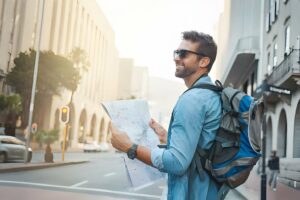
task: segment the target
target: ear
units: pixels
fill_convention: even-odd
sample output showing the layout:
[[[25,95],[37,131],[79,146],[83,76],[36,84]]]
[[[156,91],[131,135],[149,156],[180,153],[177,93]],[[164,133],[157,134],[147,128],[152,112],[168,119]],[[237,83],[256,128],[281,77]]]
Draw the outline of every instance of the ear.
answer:
[[[210,62],[210,58],[208,57],[204,57],[200,59],[199,64],[201,68],[204,68],[208,66]]]

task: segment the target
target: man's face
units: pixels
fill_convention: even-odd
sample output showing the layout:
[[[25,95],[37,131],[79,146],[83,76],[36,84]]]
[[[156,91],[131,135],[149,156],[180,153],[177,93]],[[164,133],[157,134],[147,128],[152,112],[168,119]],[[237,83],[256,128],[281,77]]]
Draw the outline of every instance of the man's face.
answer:
[[[182,40],[177,50],[185,50],[192,51],[192,52],[186,52],[185,56],[182,58],[179,56],[175,56],[174,59],[176,66],[175,76],[180,78],[184,78],[189,76],[193,74],[198,70],[199,66],[199,62],[200,60],[199,55],[194,54],[196,53],[191,53],[193,52],[197,52],[198,47],[198,43],[193,43],[192,41],[186,40]]]

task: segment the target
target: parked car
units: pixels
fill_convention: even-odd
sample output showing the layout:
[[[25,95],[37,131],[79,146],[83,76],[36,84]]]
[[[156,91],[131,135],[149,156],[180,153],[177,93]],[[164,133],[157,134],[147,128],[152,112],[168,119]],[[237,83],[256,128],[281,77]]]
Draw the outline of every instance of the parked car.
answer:
[[[26,146],[24,142],[20,140],[15,137],[4,135],[0,135],[0,163],[7,162],[11,161],[24,160],[25,153],[26,149]],[[32,157],[32,150],[29,146],[28,151],[28,160],[26,161],[30,162]]]
[[[101,150],[100,151],[100,147],[96,142],[93,142],[89,143],[85,143],[83,146],[83,151],[86,152],[100,152]]]
[[[83,149],[84,152],[103,152],[108,151],[108,145],[106,143],[102,143],[98,144],[98,143],[94,141],[95,142],[86,143],[84,144]]]

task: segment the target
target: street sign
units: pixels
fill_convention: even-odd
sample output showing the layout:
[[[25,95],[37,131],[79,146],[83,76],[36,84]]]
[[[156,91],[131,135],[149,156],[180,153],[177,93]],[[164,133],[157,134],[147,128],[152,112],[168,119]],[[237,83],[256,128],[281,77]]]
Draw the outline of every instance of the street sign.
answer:
[[[269,85],[268,90],[268,91],[277,93],[281,94],[288,95],[290,96],[291,94],[291,90],[284,88],[278,87],[273,85]]]
[[[37,123],[33,123],[31,127],[31,131],[32,133],[36,133],[37,129]]]
[[[69,122],[69,114],[70,110],[68,106],[63,106],[60,111],[60,119],[61,123],[64,123],[65,124]]]

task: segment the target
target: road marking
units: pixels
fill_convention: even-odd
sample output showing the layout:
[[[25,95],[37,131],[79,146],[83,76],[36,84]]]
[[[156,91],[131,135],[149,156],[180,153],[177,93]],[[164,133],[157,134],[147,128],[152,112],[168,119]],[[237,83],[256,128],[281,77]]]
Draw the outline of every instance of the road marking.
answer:
[[[1,183],[5,184],[13,184],[24,185],[35,186],[43,188],[43,187],[46,188],[57,188],[70,190],[83,191],[89,191],[106,193],[111,194],[119,195],[123,195],[137,197],[141,197],[157,199],[161,199],[161,197],[159,196],[146,194],[136,193],[124,192],[111,190],[94,188],[75,187],[66,186],[54,185],[48,184],[34,183],[30,182],[26,182],[10,181],[0,180],[0,185]],[[8,185],[4,185],[6,186]]]
[[[87,180],[85,181],[83,181],[78,183],[71,186],[69,187],[77,187],[82,185],[88,182]]]
[[[112,176],[117,174],[114,172],[110,173],[108,173],[103,176],[105,177],[107,177]]]

